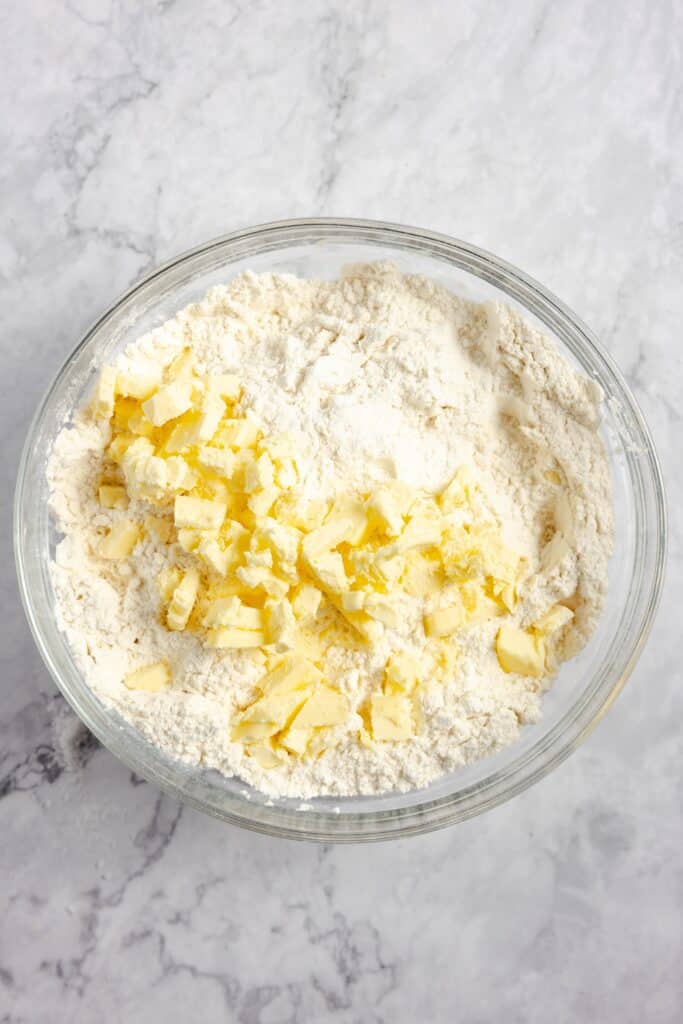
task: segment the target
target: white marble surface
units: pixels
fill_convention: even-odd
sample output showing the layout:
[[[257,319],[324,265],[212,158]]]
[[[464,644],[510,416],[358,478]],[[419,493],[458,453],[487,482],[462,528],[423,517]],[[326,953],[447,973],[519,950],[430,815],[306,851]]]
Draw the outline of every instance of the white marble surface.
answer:
[[[681,323],[683,312],[682,7],[674,1],[359,2],[25,0],[0,7],[0,83],[3,201],[0,217],[2,531],[2,700],[0,706],[0,1021],[141,1023],[233,1020],[249,1024],[320,1021],[597,1022],[674,1022],[683,1016],[682,936],[683,880],[681,621]],[[10,562],[10,501],[19,449],[37,398],[85,327],[122,289],[160,260],[218,233],[268,219],[311,214],[362,215],[424,225],[479,243],[518,264],[558,293],[598,331],[634,386],[657,440],[669,488],[672,534],[668,586],[655,632],[625,692],[584,747],[542,784],[479,820],[436,835],[376,847],[334,848],[279,842],[223,826],[162,797],[80,733],[33,648],[18,600]]]

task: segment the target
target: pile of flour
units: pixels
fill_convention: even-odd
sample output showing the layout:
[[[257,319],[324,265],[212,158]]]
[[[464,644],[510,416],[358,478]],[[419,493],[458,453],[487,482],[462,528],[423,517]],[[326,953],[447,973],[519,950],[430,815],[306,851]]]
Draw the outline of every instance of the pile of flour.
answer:
[[[299,439],[304,494],[318,498],[395,479],[433,491],[445,486],[461,464],[469,465],[502,529],[505,541],[524,555],[530,569],[515,615],[524,627],[561,599],[572,604],[576,615],[564,642],[563,657],[576,653],[591,635],[603,602],[612,537],[611,491],[607,459],[598,433],[600,388],[574,371],[542,334],[505,306],[464,301],[423,277],[404,275],[389,263],[349,267],[338,281],[310,281],[291,276],[243,274],[130,345],[117,364],[133,371],[151,359],[167,365],[184,347],[192,347],[202,372],[236,372],[243,384],[243,405],[268,434],[286,432]],[[361,747],[352,734],[315,762],[289,761],[282,770],[264,770],[229,738],[229,716],[252,698],[262,669],[250,653],[209,650],[192,634],[170,632],[160,623],[157,575],[168,562],[168,550],[148,536],[125,564],[105,562],[94,551],[113,514],[99,507],[96,493],[110,428],[79,411],[57,437],[49,466],[53,512],[63,537],[51,566],[59,619],[78,663],[94,692],[169,755],[237,777],[269,794],[306,798],[321,794],[343,795],[412,789],[513,742],[523,724],[537,720],[545,682],[503,673],[494,654],[495,620],[468,628],[456,637],[460,653],[454,676],[422,697],[423,730],[410,741]],[[337,649],[329,656],[336,683],[356,708],[379,683],[388,652],[405,644],[424,645],[419,619],[368,652]],[[159,695],[130,691],[121,682],[126,671],[165,658],[174,666],[173,688]],[[544,569],[541,551],[558,527],[570,544],[559,564]],[[142,518],[149,509],[134,502],[127,515]]]

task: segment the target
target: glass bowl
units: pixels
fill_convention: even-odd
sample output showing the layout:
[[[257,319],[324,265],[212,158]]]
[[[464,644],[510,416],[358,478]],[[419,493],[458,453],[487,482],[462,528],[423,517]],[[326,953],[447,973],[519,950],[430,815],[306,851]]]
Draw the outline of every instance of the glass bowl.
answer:
[[[653,620],[662,585],[666,543],[665,501],[660,469],[647,426],[620,372],[580,320],[546,289],[509,264],[467,243],[415,228],[362,220],[312,219],[273,223],[229,234],[175,258],[140,281],[101,316],[66,360],[35,415],[21,459],[15,502],[15,548],[21,594],[36,643],[58,687],[90,730],[134,771],[190,805],[235,824],[278,836],[326,841],[367,841],[420,833],[462,821],[516,795],[555,768],[583,741],[620,692],[642,649]],[[317,798],[308,802],[269,798],[241,782],[173,760],[147,742],[119,716],[102,705],[85,682],[56,623],[49,564],[57,538],[48,508],[47,461],[56,435],[92,385],[101,363],[109,363],[123,346],[201,296],[206,289],[244,270],[286,272],[312,277],[334,277],[345,263],[390,259],[405,271],[425,274],[450,289],[478,301],[494,297],[512,305],[547,332],[571,363],[599,382],[605,393],[603,432],[613,477],[616,530],[607,602],[597,631],[582,654],[564,665],[545,698],[541,722],[524,728],[518,741],[501,752],[463,768],[416,792],[352,798]]]

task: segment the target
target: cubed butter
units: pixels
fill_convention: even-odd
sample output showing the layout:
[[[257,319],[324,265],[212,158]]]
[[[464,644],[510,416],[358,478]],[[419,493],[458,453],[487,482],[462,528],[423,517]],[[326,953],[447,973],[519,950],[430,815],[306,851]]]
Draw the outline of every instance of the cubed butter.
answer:
[[[96,387],[92,403],[93,414],[100,419],[110,419],[114,412],[115,406],[115,401],[117,377],[117,372],[115,368],[111,366],[106,366],[102,368]]]
[[[227,503],[188,496],[176,496],[174,506],[174,519],[176,527],[187,527],[206,530],[219,530],[227,512]]]
[[[198,595],[200,578],[197,569],[189,569],[178,586],[174,590],[167,614],[167,624],[169,629],[176,631],[185,629]]]
[[[412,702],[408,697],[400,695],[377,694],[371,698],[370,707],[370,716],[372,736],[375,741],[398,741],[408,739],[415,734],[415,727],[413,717]]]
[[[192,407],[192,386],[190,381],[178,380],[162,387],[151,396],[147,401],[143,402],[142,408],[149,421],[156,427],[162,426],[170,420],[181,415]]]
[[[125,519],[117,522],[112,526],[107,535],[100,542],[98,549],[100,556],[106,559],[113,560],[127,558],[132,552],[140,537],[140,531],[137,523]]]
[[[124,486],[120,485],[115,485],[103,484],[99,486],[98,494],[100,505],[105,508],[125,510],[128,506],[129,502],[128,495]]]
[[[458,604],[436,610],[424,616],[424,626],[425,634],[429,637],[443,637],[453,633],[466,623],[466,615],[461,604]]]
[[[131,690],[138,690],[153,693],[158,693],[168,688],[171,682],[171,673],[167,662],[160,661],[146,666],[141,667],[128,673],[124,677],[124,685]]]
[[[505,624],[499,629],[496,640],[496,652],[500,666],[505,672],[538,678],[543,674],[545,667],[545,647],[543,639],[513,626]]]

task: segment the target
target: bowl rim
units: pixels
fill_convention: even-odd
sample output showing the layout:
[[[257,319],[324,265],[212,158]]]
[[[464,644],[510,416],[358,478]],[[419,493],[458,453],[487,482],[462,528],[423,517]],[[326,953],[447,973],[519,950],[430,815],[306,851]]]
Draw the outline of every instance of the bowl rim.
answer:
[[[589,735],[622,690],[643,649],[652,627],[663,588],[668,538],[666,500],[662,473],[652,436],[636,400],[618,367],[589,328],[553,293],[517,267],[482,248],[438,232],[390,222],[355,218],[315,217],[269,222],[223,234],[182,252],[149,271],[115,299],[89,327],[63,363],[46,390],[30,422],[19,464],[14,500],[14,552],[21,599],[33,638],[44,662],[61,693],[99,741],[131,769],[177,799],[215,817],[248,829],[281,837],[329,842],[375,841],[425,833],[463,821],[507,801],[540,780],[565,760]],[[638,441],[654,499],[652,563],[637,635],[619,674],[574,733],[566,735],[543,762],[529,771],[529,762],[553,744],[554,726],[523,756],[495,776],[499,783],[487,794],[493,783],[488,781],[458,790],[459,807],[453,803],[454,793],[422,801],[400,811],[354,811],[345,817],[314,809],[300,815],[301,827],[292,824],[291,810],[287,812],[288,824],[258,819],[248,813],[255,808],[244,798],[244,814],[210,805],[167,774],[162,773],[143,756],[145,740],[136,754],[120,742],[115,729],[103,727],[81,704],[60,673],[41,627],[28,579],[23,538],[23,495],[35,440],[49,402],[68,372],[73,361],[117,311],[159,278],[201,256],[247,241],[271,240],[273,252],[289,243],[312,244],[311,233],[319,235],[317,241],[351,241],[393,245],[400,249],[416,251],[442,259],[498,287],[544,322],[571,329],[578,349],[583,346],[616,387],[638,433]],[[464,804],[461,797],[477,795],[480,799]],[[352,826],[340,831],[341,817]],[[368,821],[377,826],[368,832]],[[440,808],[439,816],[428,812]]]

